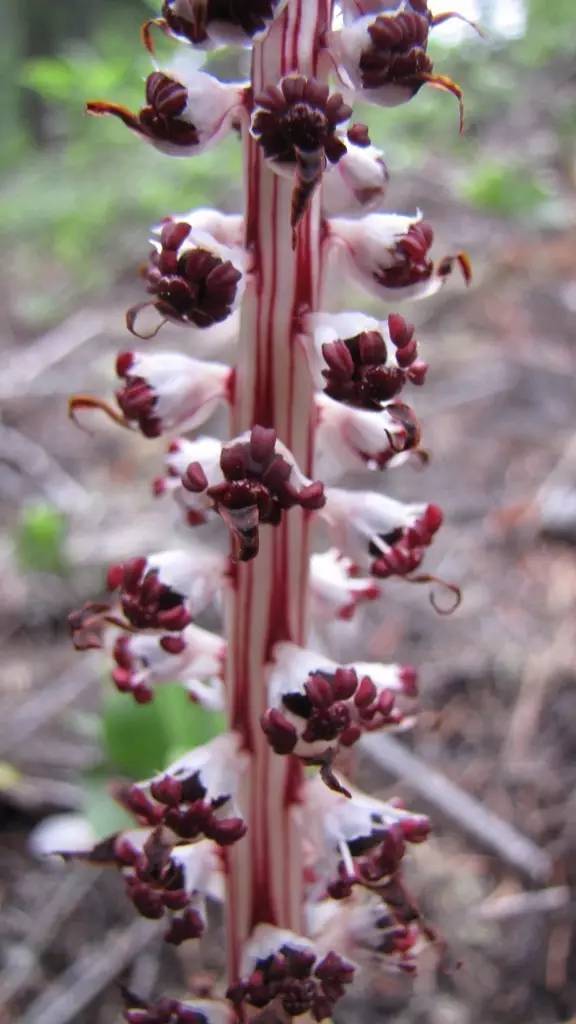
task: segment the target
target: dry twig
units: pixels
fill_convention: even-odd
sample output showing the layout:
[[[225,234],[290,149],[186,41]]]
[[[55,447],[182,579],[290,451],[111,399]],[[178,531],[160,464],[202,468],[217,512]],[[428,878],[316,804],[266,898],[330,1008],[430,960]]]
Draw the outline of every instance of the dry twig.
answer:
[[[109,936],[105,944],[100,943],[90,947],[42,993],[24,1016],[21,1024],[67,1024],[71,1021],[82,1020],[81,1013],[97,996],[100,992],[128,967],[159,933],[159,924],[137,918],[129,927]]]

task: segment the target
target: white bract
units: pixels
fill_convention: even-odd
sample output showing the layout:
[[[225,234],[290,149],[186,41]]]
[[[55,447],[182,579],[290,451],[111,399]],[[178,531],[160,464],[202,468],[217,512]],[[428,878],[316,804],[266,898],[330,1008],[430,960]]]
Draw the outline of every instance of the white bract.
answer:
[[[322,208],[325,216],[333,216],[361,211],[368,211],[381,205],[385,197],[389,179],[389,175],[382,151],[371,145],[367,147],[348,144],[348,152],[334,165],[329,165],[324,174],[322,185]]]

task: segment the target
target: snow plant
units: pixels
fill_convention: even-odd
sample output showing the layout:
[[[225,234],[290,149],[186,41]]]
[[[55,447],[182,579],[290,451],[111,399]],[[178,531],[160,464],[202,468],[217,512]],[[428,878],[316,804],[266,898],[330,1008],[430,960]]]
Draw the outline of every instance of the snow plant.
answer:
[[[143,705],[163,683],[178,678],[195,702],[226,711],[228,730],[149,779],[122,789],[119,798],[134,818],[134,828],[101,841],[88,856],[93,861],[117,865],[138,913],[165,922],[165,941],[176,945],[197,940],[206,929],[206,900],[226,901],[228,988],[212,999],[148,1001],[126,991],[125,1019],[131,1024],[202,1024],[240,1020],[325,1020],[366,963],[377,959],[390,970],[413,972],[419,948],[431,935],[403,882],[406,848],[427,839],[426,817],[360,793],[342,776],[342,756],[368,731],[400,728],[413,717],[418,689],[412,666],[365,661],[361,641],[357,661],[340,665],[316,641],[326,623],[352,619],[365,602],[380,600],[386,579],[431,580],[421,566],[443,518],[438,506],[421,502],[405,504],[370,486],[379,472],[423,456],[418,422],[403,396],[424,383],[427,369],[412,326],[396,308],[404,301],[433,294],[456,267],[468,282],[469,264],[461,252],[432,260],[433,230],[418,211],[404,215],[381,212],[390,176],[382,153],[352,113],[355,99],[387,107],[407,103],[426,85],[448,90],[463,104],[459,86],[435,70],[426,49],[432,28],[454,14],[433,16],[424,0],[166,0],[158,17],[144,25],[143,39],[153,59],[142,108],[134,112],[109,101],[90,102],[90,113],[119,119],[140,138],[170,156],[192,159],[231,133],[239,134],[244,154],[244,210],[236,216],[206,209],[168,214],[154,231],[145,277],[148,299],[128,312],[128,327],[137,338],[155,336],[166,321],[180,326],[184,352],[142,346],[117,356],[118,389],[113,404],[87,395],[71,399],[71,411],[100,406],[123,426],[168,439],[165,467],[152,488],[182,526],[170,530],[170,548],[113,565],[108,573],[109,600],[90,603],[69,617],[77,648],[105,647],[117,689]],[[211,50],[227,45],[252,48],[250,82],[222,82],[202,67]],[[371,296],[375,315],[341,309],[350,282]],[[227,409],[230,439],[224,443],[200,430],[218,407]],[[171,65],[159,68],[154,52],[159,31],[172,39],[178,52]],[[223,616],[222,636],[194,621],[212,604]],[[202,334],[202,352],[234,349],[234,365],[193,355]],[[365,473],[365,488],[349,490],[342,479],[348,472]]]

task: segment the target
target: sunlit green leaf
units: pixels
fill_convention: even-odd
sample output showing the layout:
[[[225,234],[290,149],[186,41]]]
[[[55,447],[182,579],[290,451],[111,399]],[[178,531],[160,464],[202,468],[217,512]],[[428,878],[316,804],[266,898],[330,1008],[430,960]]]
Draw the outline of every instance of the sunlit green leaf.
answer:
[[[64,548],[67,527],[64,515],[55,507],[46,503],[38,503],[24,508],[21,514],[16,537],[16,549],[19,562],[24,571],[52,573],[61,575],[65,573],[67,565]]]

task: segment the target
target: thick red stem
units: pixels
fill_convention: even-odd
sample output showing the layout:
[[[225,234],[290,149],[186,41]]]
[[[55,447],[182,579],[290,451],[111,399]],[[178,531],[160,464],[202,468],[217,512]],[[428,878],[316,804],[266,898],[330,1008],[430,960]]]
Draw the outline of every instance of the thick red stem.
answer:
[[[267,706],[267,670],[275,643],[281,640],[305,641],[309,551],[309,521],[306,513],[294,507],[277,528],[261,527],[260,553],[253,562],[238,565],[236,588],[229,607],[229,650],[228,687],[231,724],[240,734],[251,755],[249,773],[242,791],[248,826],[248,836],[232,850],[229,858],[228,923],[231,981],[238,976],[242,946],[256,925],[265,922],[300,932],[303,928],[303,883],[298,814],[301,768],[296,760],[273,754],[260,728],[260,719]],[[273,427],[306,473],[311,473],[315,420],[312,383],[298,331],[302,313],[317,308],[320,273],[320,202],[316,195],[298,230],[295,249],[290,226],[293,182],[273,172],[264,160],[261,148],[250,136],[245,125],[246,242],[252,262],[243,307],[235,405],[233,411],[233,432],[238,434],[256,424]],[[331,0],[291,0],[263,42],[253,47],[253,96],[290,73],[325,78],[321,40],[328,24]]]

